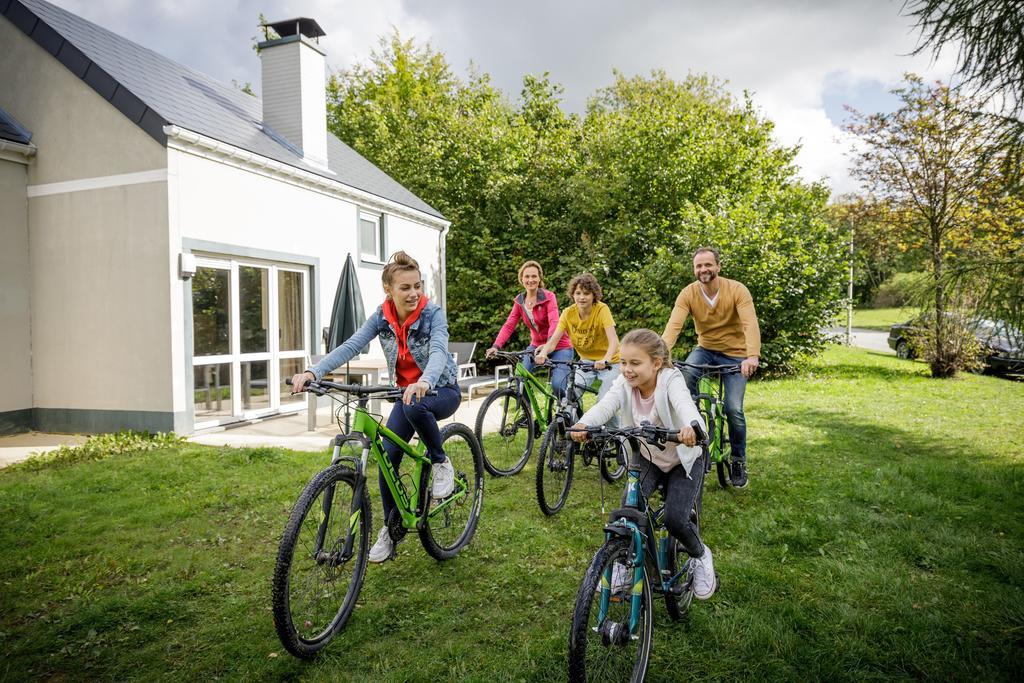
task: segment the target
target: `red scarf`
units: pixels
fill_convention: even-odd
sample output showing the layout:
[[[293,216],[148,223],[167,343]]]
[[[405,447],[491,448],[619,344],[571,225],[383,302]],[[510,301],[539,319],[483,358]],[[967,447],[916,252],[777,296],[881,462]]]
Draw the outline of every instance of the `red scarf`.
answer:
[[[385,319],[391,326],[395,333],[398,345],[398,360],[401,361],[407,359],[409,354],[407,339],[408,331],[410,327],[420,316],[427,303],[427,296],[421,296],[416,308],[402,324],[398,322],[397,310],[393,300],[387,299],[384,303],[382,309],[383,315]]]

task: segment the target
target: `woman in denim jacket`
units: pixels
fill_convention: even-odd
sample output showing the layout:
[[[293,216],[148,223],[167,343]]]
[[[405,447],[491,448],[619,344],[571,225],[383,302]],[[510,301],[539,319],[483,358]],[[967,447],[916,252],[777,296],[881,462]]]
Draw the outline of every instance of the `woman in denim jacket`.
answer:
[[[433,464],[433,497],[443,498],[451,494],[454,487],[454,470],[443,449],[437,421],[454,415],[460,403],[461,394],[457,384],[457,367],[448,349],[448,328],[445,313],[438,305],[429,302],[423,291],[419,264],[402,250],[394,254],[381,274],[386,300],[356,333],[309,369],[293,378],[293,387],[303,391],[307,382],[321,379],[323,375],[346,363],[373,338],[379,337],[394,384],[405,389],[402,404],[396,404],[388,419],[387,427],[407,442],[415,430],[424,444]],[[367,558],[372,562],[383,562],[395,556],[394,543],[389,534],[387,522],[396,505],[381,475],[380,488],[385,521]],[[384,446],[397,473],[404,453],[397,446],[386,440]],[[432,389],[437,395],[425,396]]]

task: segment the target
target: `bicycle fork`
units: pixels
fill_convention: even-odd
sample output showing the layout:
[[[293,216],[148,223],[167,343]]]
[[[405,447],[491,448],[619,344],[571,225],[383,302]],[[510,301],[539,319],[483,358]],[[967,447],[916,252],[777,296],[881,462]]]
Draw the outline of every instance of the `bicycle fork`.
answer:
[[[615,644],[624,644],[627,633],[629,639],[636,639],[640,620],[642,606],[641,595],[646,588],[644,580],[644,535],[633,521],[624,520],[605,526],[608,540],[613,535],[624,537],[632,537],[632,556],[633,574],[630,591],[631,595],[630,616],[628,630],[612,633],[618,629],[606,629],[610,641]],[[601,596],[599,605],[598,622],[604,629],[611,597],[614,563],[604,569],[601,581]]]
[[[354,493],[350,506],[350,512],[344,542],[340,551],[325,552],[323,548],[329,524],[335,486],[331,484],[326,488],[322,505],[322,519],[319,525],[314,550],[314,555],[318,564],[329,562],[335,567],[351,558],[355,541],[355,531],[361,516],[362,499],[365,488],[365,471],[370,449],[368,444],[364,442],[360,459],[341,456],[342,439],[336,437],[331,460],[331,467],[346,459],[351,462],[355,471]]]

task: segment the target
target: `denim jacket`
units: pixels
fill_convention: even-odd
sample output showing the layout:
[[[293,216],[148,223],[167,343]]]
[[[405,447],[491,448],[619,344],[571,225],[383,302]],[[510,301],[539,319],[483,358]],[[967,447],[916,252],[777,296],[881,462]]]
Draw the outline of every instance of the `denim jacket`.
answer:
[[[427,382],[431,389],[441,386],[457,384],[458,369],[448,349],[449,334],[445,313],[436,303],[428,302],[417,319],[409,328],[407,342],[414,361],[422,372],[421,381]],[[396,366],[398,351],[397,339],[394,331],[384,317],[381,305],[376,310],[364,324],[348,339],[308,370],[319,380],[327,373],[348,362],[373,338],[379,337],[387,362],[392,385],[397,377]]]

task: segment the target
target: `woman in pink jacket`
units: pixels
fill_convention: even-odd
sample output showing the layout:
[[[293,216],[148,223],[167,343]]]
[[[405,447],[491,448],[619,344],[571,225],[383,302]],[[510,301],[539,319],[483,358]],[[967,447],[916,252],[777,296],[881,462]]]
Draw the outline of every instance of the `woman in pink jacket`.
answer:
[[[543,288],[543,270],[539,263],[531,260],[523,263],[518,272],[519,280],[526,290],[514,298],[511,312],[501,329],[493,345],[485,352],[488,358],[493,357],[494,353],[504,345],[513,333],[518,322],[522,320],[530,331],[531,342],[528,349],[533,350],[544,345],[555,330],[559,319],[559,311],[555,294]],[[548,357],[554,360],[572,360],[574,355],[569,335],[564,335]],[[557,365],[552,369],[551,382],[556,396],[560,397],[564,394],[568,370],[567,366]],[[523,362],[528,370],[533,371],[534,363],[532,357],[524,357]]]

